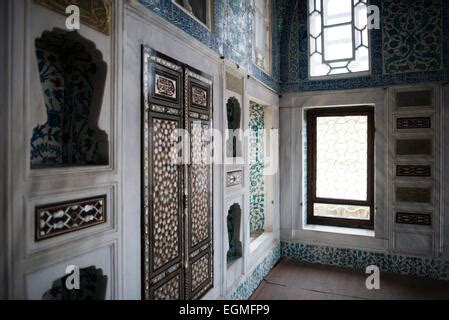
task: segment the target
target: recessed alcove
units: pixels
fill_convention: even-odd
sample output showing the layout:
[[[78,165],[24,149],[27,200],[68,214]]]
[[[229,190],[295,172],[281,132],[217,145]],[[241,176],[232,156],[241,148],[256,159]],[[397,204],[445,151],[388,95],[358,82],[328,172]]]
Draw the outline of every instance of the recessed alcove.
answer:
[[[228,209],[227,222],[228,239],[229,245],[229,249],[227,252],[227,261],[228,267],[235,261],[242,256],[242,243],[240,239],[240,235],[241,233],[240,229],[241,225],[241,206],[237,203],[235,203]]]
[[[274,141],[271,136],[272,132],[270,129],[273,127],[273,109],[272,107],[253,102],[250,102],[249,115],[249,127],[250,131],[249,142],[249,218],[250,240],[252,242],[266,232],[272,232],[272,226],[274,207],[274,179],[272,163],[270,156],[273,156]]]
[[[236,158],[241,156],[241,143],[238,130],[241,129],[241,107],[239,102],[236,97],[233,96],[228,99],[226,104],[228,129],[230,133],[228,139],[226,143],[226,154],[228,158]]]
[[[98,123],[102,105],[107,72],[107,65],[103,60],[102,54],[96,47],[94,43],[82,36],[77,32],[67,32],[56,28],[51,31],[45,31],[40,38],[35,40],[36,58],[44,103],[47,115],[47,122],[34,127],[32,132],[30,161],[32,169],[63,167],[107,165],[109,162],[109,146],[108,135],[98,127]]]

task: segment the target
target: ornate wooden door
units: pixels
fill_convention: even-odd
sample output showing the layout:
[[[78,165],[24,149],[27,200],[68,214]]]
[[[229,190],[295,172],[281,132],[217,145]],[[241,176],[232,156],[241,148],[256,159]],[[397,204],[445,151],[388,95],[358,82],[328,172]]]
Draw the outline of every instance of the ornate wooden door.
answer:
[[[143,57],[142,170],[142,263],[143,297],[150,300],[167,299],[198,299],[212,287],[213,279],[212,215],[211,194],[212,178],[211,165],[208,158],[211,153],[208,130],[211,126],[212,82],[211,78],[149,48],[143,47]],[[189,143],[183,151],[177,151],[177,145],[181,142],[180,138],[173,139],[177,134],[176,130],[185,128],[189,133]],[[180,161],[182,157],[187,161]]]
[[[186,180],[188,184],[186,191],[186,240],[186,295],[187,299],[197,299],[213,286],[213,272],[212,253],[213,249],[212,220],[212,168],[211,164],[212,148],[210,131],[212,115],[212,79],[201,72],[185,67],[185,101],[186,109],[185,126],[188,130],[190,138],[190,162],[186,169]]]

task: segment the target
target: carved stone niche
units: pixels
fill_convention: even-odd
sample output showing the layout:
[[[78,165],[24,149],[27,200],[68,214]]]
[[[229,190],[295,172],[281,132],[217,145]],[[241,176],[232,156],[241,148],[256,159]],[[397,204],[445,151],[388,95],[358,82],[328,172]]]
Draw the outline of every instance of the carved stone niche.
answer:
[[[109,148],[108,135],[98,127],[98,122],[102,105],[107,72],[107,65],[103,60],[102,54],[96,47],[94,43],[84,38],[77,32],[68,32],[63,30],[55,29],[43,33],[41,38],[35,39],[35,46],[38,69],[47,116],[47,122],[36,126],[32,132],[30,161],[32,169],[73,166],[104,165],[109,164]]]
[[[229,249],[227,253],[227,262],[228,266],[233,262],[242,256],[242,243],[240,240],[241,215],[241,208],[239,204],[235,203],[228,209],[227,221],[228,237],[229,245]]]
[[[227,157],[231,158],[235,158],[241,156],[241,142],[238,136],[238,132],[235,130],[239,130],[241,125],[241,107],[239,101],[234,97],[230,97],[227,102],[226,106],[227,112],[227,119],[228,129],[230,132],[230,136],[227,142],[226,147],[226,153]]]

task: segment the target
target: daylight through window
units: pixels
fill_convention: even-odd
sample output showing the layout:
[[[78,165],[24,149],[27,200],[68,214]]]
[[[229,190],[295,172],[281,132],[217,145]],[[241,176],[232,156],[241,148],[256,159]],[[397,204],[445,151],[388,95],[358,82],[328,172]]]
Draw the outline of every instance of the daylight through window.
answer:
[[[373,212],[374,168],[373,164],[374,144],[374,116],[372,107],[352,107],[350,108],[332,108],[314,109],[307,112],[307,135],[308,201],[308,223],[350,227],[373,228]]]
[[[370,67],[369,50],[369,34],[367,26],[367,0],[309,0],[309,62],[310,68],[309,72],[311,77],[327,76],[359,72],[369,71]]]

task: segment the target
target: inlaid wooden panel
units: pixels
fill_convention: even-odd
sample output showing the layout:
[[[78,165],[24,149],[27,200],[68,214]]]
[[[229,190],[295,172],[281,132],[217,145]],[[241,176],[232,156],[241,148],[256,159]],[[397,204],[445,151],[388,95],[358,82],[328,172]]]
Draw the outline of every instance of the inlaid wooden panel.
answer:
[[[203,284],[209,279],[210,273],[209,255],[207,254],[206,254],[199,259],[193,262],[192,261],[191,270],[191,277],[192,291],[195,291]]]
[[[36,241],[40,241],[57,236],[77,231],[78,230],[95,226],[106,222],[106,195],[84,199],[80,199],[59,203],[40,206],[36,207],[36,213],[35,220],[36,226],[35,237]]]
[[[206,136],[209,125],[198,121],[191,121],[191,159],[192,163],[189,170],[190,191],[192,191],[190,197],[190,225],[191,231],[190,246],[194,247],[208,240],[210,236],[209,224],[210,198],[210,167],[207,162],[209,154],[209,145]]]
[[[142,138],[143,150],[142,155],[143,175],[142,179],[143,191],[142,209],[143,213],[142,220],[143,232],[142,236],[143,292],[145,299],[184,299],[183,268],[182,262],[183,254],[183,199],[182,195],[183,187],[183,170],[178,164],[178,154],[176,146],[179,141],[174,133],[183,126],[182,115],[182,91],[178,88],[181,84],[182,70],[176,62],[149,49],[144,49],[144,75],[143,134]],[[160,79],[166,79],[161,83],[157,83]],[[158,77],[161,75],[167,76],[167,78]]]
[[[396,168],[396,175],[399,177],[431,177],[432,175],[431,171],[431,166],[427,165],[397,165]]]
[[[432,223],[431,214],[425,214],[409,213],[397,212],[396,215],[396,223],[400,224],[421,225],[430,226]]]
[[[396,202],[420,203],[429,203],[429,205],[432,201],[432,192],[431,188],[397,187],[396,188]]]
[[[432,139],[397,139],[396,142],[396,155],[402,156],[421,155],[429,155],[429,156],[433,155],[433,143]]]
[[[152,221],[152,229],[153,243],[152,247],[154,268],[157,269],[165,265],[180,256],[180,231],[181,227],[180,218],[180,193],[181,177],[177,166],[174,162],[176,155],[176,141],[172,139],[172,135],[180,126],[179,120],[174,120],[153,118],[152,124],[152,170],[151,185]]]
[[[397,129],[399,130],[414,129],[430,129],[431,127],[431,117],[417,117],[413,118],[397,118]]]
[[[227,172],[226,177],[226,186],[229,187],[241,185],[243,184],[243,171],[241,170],[236,170],[238,171]]]
[[[146,94],[148,103],[176,109],[182,109],[183,92],[182,87],[182,66],[170,59],[159,54],[154,53],[148,56],[148,71],[146,75],[147,88],[147,92]]]
[[[186,121],[186,125],[189,129],[190,135],[190,164],[187,171],[188,191],[188,210],[187,214],[188,232],[186,241],[188,245],[187,255],[189,260],[186,278],[186,296],[190,299],[198,299],[208,291],[213,285],[213,279],[212,272],[213,268],[212,203],[212,168],[211,164],[212,148],[210,133],[212,114],[211,104],[212,94],[212,79],[205,74],[193,69],[187,68],[185,72],[186,89],[186,101],[189,117]],[[199,96],[194,98],[196,88],[205,92],[197,92]]]
[[[143,199],[143,291],[145,299],[198,299],[213,286],[212,187],[211,143],[210,132],[212,121],[212,78],[179,62],[144,46],[143,98],[143,166],[142,189]],[[189,137],[184,146],[191,142],[187,149],[178,150],[180,140],[175,132],[179,129],[187,129]]]
[[[181,295],[183,283],[182,278],[182,274],[179,273],[170,279],[164,282],[155,288],[152,295],[155,300],[179,300],[183,297]]]

